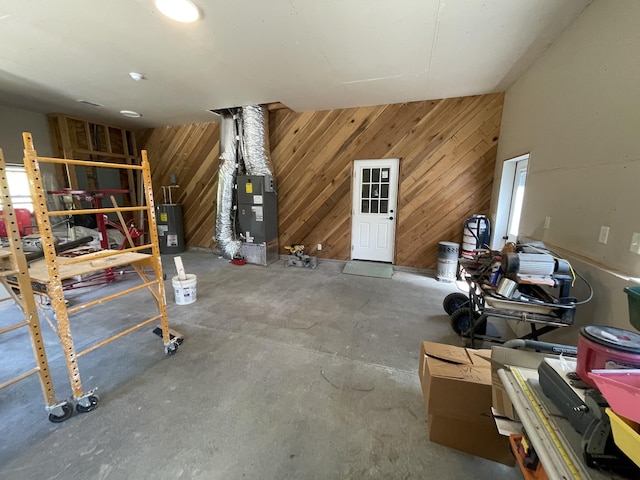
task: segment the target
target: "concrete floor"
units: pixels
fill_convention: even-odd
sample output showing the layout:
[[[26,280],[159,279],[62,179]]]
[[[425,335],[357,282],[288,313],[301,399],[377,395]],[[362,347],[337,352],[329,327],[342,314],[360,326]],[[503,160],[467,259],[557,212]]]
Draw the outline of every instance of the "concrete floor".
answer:
[[[38,381],[35,376],[0,391],[0,479],[347,479],[521,479],[518,469],[471,456],[428,441],[425,409],[417,371],[421,339],[461,345],[460,339],[453,333],[440,303],[446,294],[457,289],[454,284],[441,283],[425,274],[397,270],[391,280],[340,274],[344,263],[324,261],[314,270],[284,266],[282,259],[268,267],[250,265],[236,266],[206,251],[190,251],[181,255],[187,271],[198,275],[198,300],[190,305],[175,305],[170,279],[176,273],[171,255],[164,257],[170,324],[185,335],[185,341],[175,356],[165,356],[161,340],[146,327],[78,359],[84,390],[99,387],[100,405],[93,413],[75,414],[61,425],[48,422]],[[143,318],[153,304],[149,292],[137,292],[72,318],[72,326],[78,350]],[[0,337],[0,383],[13,371],[31,367],[31,351],[22,332]],[[59,344],[46,325],[42,325],[58,400],[72,396]],[[69,296],[71,304],[123,288],[135,280],[122,277],[116,283],[92,290],[77,291]],[[0,304],[0,325],[8,324],[18,313],[11,301]]]

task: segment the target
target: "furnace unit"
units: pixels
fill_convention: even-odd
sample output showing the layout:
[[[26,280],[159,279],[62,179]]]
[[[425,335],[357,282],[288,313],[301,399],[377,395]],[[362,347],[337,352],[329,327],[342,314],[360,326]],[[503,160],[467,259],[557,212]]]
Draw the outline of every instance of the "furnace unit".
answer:
[[[270,175],[238,175],[237,182],[238,216],[239,230],[242,240],[240,251],[249,263],[267,265],[279,258],[278,243],[277,196],[275,185],[275,179]]]

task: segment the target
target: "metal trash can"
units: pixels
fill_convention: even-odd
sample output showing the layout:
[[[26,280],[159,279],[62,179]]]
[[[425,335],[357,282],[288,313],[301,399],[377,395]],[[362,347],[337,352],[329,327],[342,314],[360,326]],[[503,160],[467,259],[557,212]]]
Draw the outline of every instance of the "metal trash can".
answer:
[[[437,274],[437,278],[439,281],[452,282],[456,280],[457,276],[457,269],[459,253],[459,244],[452,242],[439,242],[438,251]]]

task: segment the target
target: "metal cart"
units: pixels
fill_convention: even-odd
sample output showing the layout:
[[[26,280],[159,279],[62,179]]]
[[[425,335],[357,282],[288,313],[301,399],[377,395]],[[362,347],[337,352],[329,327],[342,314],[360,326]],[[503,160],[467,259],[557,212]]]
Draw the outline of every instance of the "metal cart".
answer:
[[[445,309],[451,316],[451,324],[454,331],[466,339],[468,344],[474,349],[477,340],[503,343],[500,337],[486,335],[487,322],[489,318],[527,322],[530,326],[530,332],[518,338],[538,340],[540,336],[556,329],[572,325],[575,317],[576,299],[567,296],[568,289],[563,276],[558,275],[562,296],[558,298],[552,296],[534,281],[521,279],[519,287],[529,294],[521,300],[506,297],[499,294],[495,286],[491,282],[493,273],[490,268],[500,256],[500,252],[492,252],[488,255],[480,256],[472,260],[460,259],[461,275],[469,287],[469,296],[457,293],[446,297],[444,304]]]

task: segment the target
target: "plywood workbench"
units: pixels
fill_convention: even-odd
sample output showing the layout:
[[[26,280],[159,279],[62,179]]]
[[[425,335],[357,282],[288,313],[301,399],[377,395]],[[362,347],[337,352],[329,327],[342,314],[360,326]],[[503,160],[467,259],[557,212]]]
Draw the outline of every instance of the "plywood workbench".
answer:
[[[104,271],[105,269],[121,267],[131,264],[140,264],[146,267],[152,267],[152,256],[148,254],[144,254],[136,252],[122,252],[115,250],[105,250],[100,252],[86,254],[79,257],[67,257],[59,256],[57,260],[58,267],[58,274],[61,280],[82,276]],[[32,262],[29,268],[29,276],[34,281],[46,285],[51,281],[45,259],[41,259]],[[104,256],[104,253],[111,253],[113,256]],[[83,260],[78,262],[77,258]],[[69,262],[75,260],[73,264]]]

